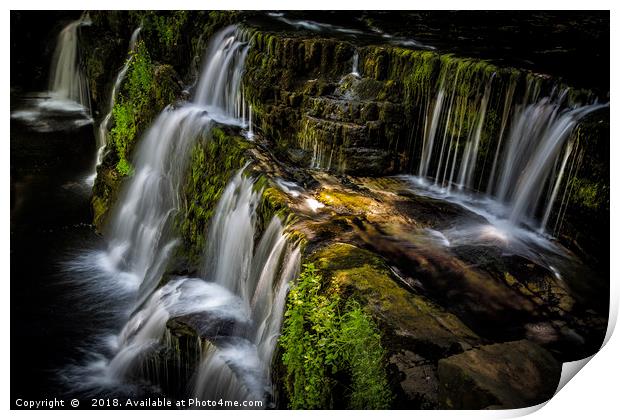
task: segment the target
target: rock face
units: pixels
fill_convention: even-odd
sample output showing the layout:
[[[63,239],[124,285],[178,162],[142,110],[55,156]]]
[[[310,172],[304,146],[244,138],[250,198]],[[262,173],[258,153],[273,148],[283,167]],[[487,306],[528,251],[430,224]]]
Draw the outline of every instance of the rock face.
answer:
[[[210,36],[222,26],[236,22],[247,28],[252,44],[248,53],[243,81],[244,96],[252,106],[255,128],[270,141],[276,157],[295,165],[322,169],[342,174],[373,176],[416,171],[422,155],[423,143],[440,86],[452,86],[454,109],[460,116],[459,130],[452,128],[446,132],[462,150],[472,136],[477,123],[479,103],[487,81],[493,79],[487,116],[480,130],[479,162],[486,162],[471,175],[480,181],[476,188],[484,191],[502,124],[506,96],[520,98],[531,85],[544,94],[554,86],[554,80],[529,71],[501,66],[482,60],[387,44],[377,39],[378,44],[304,32],[274,31],[253,20],[250,14],[234,12],[134,12],[96,13],[92,14],[93,25],[84,30],[84,50],[91,52],[84,59],[96,108],[101,112],[108,99],[106,95],[114,78],[107,69],[121,67],[126,50],[126,43],[132,28],[142,25],[141,35],[154,66],[160,66],[156,72],[157,86],[149,100],[154,114],[172,97],[188,97],[177,88],[180,75],[184,86],[190,86],[198,71],[202,54]],[[593,116],[591,123],[583,124],[579,133],[579,167],[561,188],[571,191],[566,206],[553,209],[552,218],[562,215],[565,222],[554,226],[554,234],[575,250],[592,255],[606,255],[592,239],[594,230],[599,237],[607,232],[607,216],[609,208],[608,165],[600,165],[607,158],[600,152],[608,142],[608,114],[604,111]],[[102,227],[109,202],[114,201],[123,175],[113,171],[114,159],[102,168],[101,179],[105,181],[96,189],[93,204],[96,226]],[[588,92],[575,90],[569,99],[578,102],[587,96]],[[594,257],[594,262],[606,267],[606,259]],[[352,73],[354,56],[359,63],[357,73]],[[588,220],[588,228],[582,227],[578,220]],[[143,124],[136,126],[138,136]],[[153,117],[146,115],[147,123]]]
[[[438,367],[439,387],[439,403],[441,407],[450,409],[521,408],[539,404],[551,398],[556,390],[561,371],[561,365],[543,348],[526,340],[483,346],[439,361]]]
[[[348,244],[335,243],[318,251],[310,257],[327,283],[325,290],[337,290],[340,295],[355,299],[361,303],[377,322],[381,332],[382,342],[387,352],[388,369],[392,372],[391,383],[396,397],[395,406],[429,408],[437,405],[437,359],[469,349],[480,342],[480,338],[457,318],[422,296],[407,290],[399,284],[381,258],[372,253]]]

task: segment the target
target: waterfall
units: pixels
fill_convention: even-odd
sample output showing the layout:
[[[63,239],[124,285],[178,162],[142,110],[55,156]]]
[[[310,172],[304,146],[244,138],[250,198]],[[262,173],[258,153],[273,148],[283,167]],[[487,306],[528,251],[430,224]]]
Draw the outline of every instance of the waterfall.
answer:
[[[209,130],[213,121],[205,110],[196,106],[187,105],[179,109],[173,110],[169,108],[162,112],[145,134],[139,145],[135,155],[135,172],[119,198],[118,204],[111,214],[108,231],[110,254],[122,256],[118,262],[118,268],[136,278],[140,288],[138,306],[151,294],[162,275],[171,253],[177,245],[177,240],[172,231],[173,220],[181,204],[179,195],[191,150],[198,137]]]
[[[145,350],[152,344],[155,336],[160,337],[168,317],[188,311],[184,291],[198,280],[186,279],[171,283],[162,288],[156,289],[179,241],[173,225],[181,205],[180,193],[192,148],[199,137],[208,133],[215,121],[243,126],[234,110],[241,95],[238,91],[243,70],[245,53],[239,56],[238,50],[230,47],[241,45],[237,40],[244,33],[235,27],[229,27],[214,36],[208,48],[206,61],[200,78],[199,89],[193,101],[175,109],[169,106],[156,119],[143,135],[134,154],[134,174],[127,181],[111,213],[106,231],[108,246],[105,256],[99,258],[106,261],[106,270],[116,277],[126,278],[135,292],[133,315],[117,337],[114,355],[104,364],[102,380],[106,383],[112,380],[121,381],[136,368]],[[210,287],[201,289],[204,295],[220,301],[225,289]]]
[[[245,59],[249,49],[249,40],[247,32],[233,25],[222,30],[214,36],[206,55],[201,78],[195,93],[195,102],[205,105],[210,113],[215,114],[224,120],[232,118],[241,121],[243,126],[248,125],[243,110],[245,106],[241,84]],[[229,69],[223,72],[222,69]]]
[[[447,75],[446,68],[442,69],[434,98],[424,109],[424,129],[417,173],[421,183],[442,193],[454,195],[451,191],[454,186],[463,194],[471,195],[478,191],[483,198],[497,201],[498,217],[514,224],[524,224],[544,230],[549,220],[564,179],[564,172],[573,149],[568,139],[582,117],[607,105],[595,104],[567,104],[568,91],[555,88],[545,97],[539,78],[527,77],[521,95],[516,95],[518,78],[512,74],[502,89],[494,88],[496,73],[464,75],[457,66],[450,83],[446,82]],[[501,117],[496,131],[490,131],[485,124],[490,110]],[[468,97],[459,93],[457,85],[464,77],[473,87]],[[500,109],[491,109],[491,99],[499,94],[503,95],[498,102]],[[487,159],[492,165],[485,171]],[[429,178],[435,181],[433,186],[428,183]]]
[[[133,57],[131,53],[135,50],[135,46],[142,27],[138,27],[132,34],[130,38],[127,57],[125,63],[117,75],[111,92],[106,114],[99,125],[96,132],[97,152],[95,164],[94,173],[87,179],[91,185],[94,181],[96,176],[96,168],[101,164],[107,141],[108,131],[113,109],[118,91],[125,77],[131,63]]]
[[[255,245],[253,239],[256,233],[256,210],[259,203],[259,193],[255,192],[252,180],[242,175],[241,170],[228,185],[218,204],[209,233],[208,247],[205,255],[204,278],[226,288],[240,298],[245,313],[249,314],[250,327],[237,328],[231,336],[223,338],[206,347],[194,384],[192,395],[200,399],[263,400],[270,394],[270,367],[280,329],[288,284],[299,274],[300,250],[288,244],[280,219],[274,216],[263,234],[259,243]]]
[[[487,188],[487,193],[490,194],[495,176],[498,159],[504,138],[504,134],[508,123],[510,112],[512,108],[513,99],[517,84],[517,77],[511,77],[509,83],[504,99],[503,110],[498,140],[494,155],[492,167],[489,177],[489,182]]]
[[[249,109],[248,114],[249,115],[248,122],[248,138],[251,139],[254,137],[253,125],[252,112],[252,105],[249,105]]]
[[[49,89],[53,99],[64,102],[70,101],[79,104],[84,109],[90,111],[90,97],[87,80],[83,73],[80,61],[79,38],[79,27],[92,24],[87,14],[83,14],[79,19],[69,24],[62,30],[58,36],[56,47],[53,56],[49,82]]]
[[[546,226],[552,210],[559,190],[562,183],[563,178],[566,166],[570,156],[573,150],[574,142],[570,141],[565,149],[564,156],[552,190],[551,195],[547,203],[545,211],[542,220],[540,229],[543,230]]]
[[[352,69],[351,74],[357,77],[360,77],[359,68],[359,54],[357,50],[355,50],[352,59]]]
[[[515,115],[511,131],[508,138],[507,151],[502,163],[502,170],[496,193],[498,198],[507,204],[511,210],[509,219],[515,223],[527,221],[536,217],[543,190],[549,179],[556,160],[564,148],[570,154],[571,145],[565,144],[579,120],[589,113],[606,106],[599,104],[562,108],[563,93],[556,101],[546,97],[531,105],[527,106]],[[544,207],[549,207],[557,195],[557,189],[556,194],[552,193]],[[568,154],[559,171],[563,172]],[[546,224],[547,215],[542,216]],[[561,180],[560,173],[555,177]]]
[[[280,218],[273,217],[256,245],[253,240],[257,236],[256,215],[261,193],[255,190],[251,179],[243,175],[243,169],[230,181],[217,205],[210,227],[201,278],[176,278],[157,288],[178,241],[173,228],[173,221],[181,205],[179,194],[191,150],[197,138],[208,131],[215,121],[245,126],[245,104],[239,87],[248,45],[243,32],[234,27],[229,27],[214,36],[209,46],[204,67],[193,102],[176,109],[166,108],[142,137],[135,154],[135,173],[128,181],[110,218],[108,229],[109,245],[106,259],[120,273],[131,281],[137,290],[133,313],[115,340],[115,353],[104,365],[102,382],[108,383],[124,382],[139,375],[149,352],[166,345],[166,324],[171,318],[191,314],[207,314],[211,323],[221,322],[235,327],[229,333],[207,341],[199,368],[193,380],[192,396],[265,400],[270,393],[270,366],[280,329],[288,283],[299,274],[300,251],[288,243]]]
[[[493,73],[487,82],[483,96],[481,100],[476,127],[473,133],[473,139],[467,142],[462,162],[458,184],[459,188],[467,187],[471,187],[480,145],[481,137],[486,115],[487,108],[490,97],[492,82],[496,73]]]
[[[216,36],[210,44],[207,56],[215,60],[206,62],[200,81],[200,87],[193,102],[177,109],[169,108],[163,111],[144,135],[135,154],[135,173],[128,182],[111,216],[109,233],[111,250],[119,250],[110,253],[123,255],[119,265],[138,279],[140,284],[140,304],[150,295],[164,270],[170,254],[178,242],[171,231],[171,223],[180,206],[179,193],[191,149],[199,136],[209,130],[213,122],[233,108],[240,96],[234,93],[239,87],[239,77],[227,78],[221,75],[242,75],[244,61],[231,59],[237,56],[236,51],[225,47],[235,43],[237,27],[228,27]],[[217,100],[205,95],[204,91],[210,92]],[[224,117],[228,123],[235,115]]]
[[[261,191],[255,191],[253,180],[243,175],[244,167],[230,181],[218,203],[211,223],[201,278],[183,278],[172,280],[151,294],[148,300],[127,322],[118,339],[118,351],[106,370],[108,379],[126,378],[136,374],[143,359],[149,352],[165,344],[166,324],[171,318],[190,314],[207,314],[210,324],[231,324],[235,326],[228,332],[219,329],[217,335],[208,339],[197,371],[194,377],[191,395],[199,399],[256,400],[266,402],[271,393],[270,366],[276,346],[282,320],[288,284],[298,276],[300,265],[300,250],[288,243],[280,220],[276,215],[272,218],[257,244],[253,242],[257,232],[256,215]]]
[[[444,79],[442,79],[437,95],[431,116],[430,123],[425,122],[425,135],[419,169],[419,175],[423,176],[427,173],[431,157],[440,116],[442,109],[443,102],[445,94],[444,87]]]

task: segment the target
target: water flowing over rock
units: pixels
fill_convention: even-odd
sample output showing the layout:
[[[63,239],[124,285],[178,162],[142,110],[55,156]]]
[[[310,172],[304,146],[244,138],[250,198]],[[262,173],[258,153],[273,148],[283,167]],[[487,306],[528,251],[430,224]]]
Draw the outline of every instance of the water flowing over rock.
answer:
[[[485,76],[486,83],[479,83],[479,92],[473,104],[474,113],[470,114],[463,107],[470,99],[459,96],[459,67],[447,100],[445,76],[440,81],[438,91],[425,121],[424,136],[418,174],[426,182],[430,182],[432,186],[449,194],[454,190],[486,193],[510,210],[499,216],[509,219],[513,224],[526,223],[545,229],[561,183],[565,163],[558,164],[558,157],[563,154],[565,162],[574,148],[568,140],[581,119],[590,113],[607,106],[602,104],[567,104],[568,91],[552,92],[549,96],[539,97],[541,88],[535,81],[530,81],[521,103],[516,102],[514,95],[515,85],[512,79],[499,98],[503,105],[503,114],[498,133],[484,124],[494,82],[495,73]],[[493,161],[490,172],[484,170],[490,157],[488,151],[481,157],[480,152],[484,127],[487,132],[486,137],[487,148],[495,147]],[[465,143],[462,131],[467,120],[469,128]],[[543,194],[546,187],[550,194]]]
[[[124,80],[131,63],[132,57],[131,53],[135,50],[136,43],[142,27],[138,27],[132,34],[129,42],[128,55],[127,60],[117,75],[112,89],[108,103],[107,111],[100,123],[96,131],[97,151],[95,163],[94,173],[90,176],[88,180],[90,184],[94,183],[97,174],[96,171],[97,167],[101,164],[107,143],[107,139],[111,118],[117,95],[121,85]]]
[[[136,292],[133,309],[137,311],[126,325],[118,340],[118,347],[104,372],[105,378],[123,379],[125,374],[134,370],[154,336],[163,332],[168,312],[181,315],[185,312],[174,309],[177,302],[166,298],[171,294],[179,294],[179,289],[160,289],[153,295],[172,255],[178,245],[178,238],[172,226],[181,206],[180,191],[192,147],[199,138],[207,134],[216,120],[224,118],[225,122],[239,125],[243,124],[235,116],[226,114],[238,104],[238,95],[233,94],[238,88],[239,77],[222,80],[220,75],[231,73],[239,75],[243,72],[243,60],[231,60],[235,53],[225,47],[235,40],[235,26],[224,30],[225,37],[216,35],[206,57],[212,57],[213,51],[226,55],[229,59],[206,61],[200,85],[204,89],[209,89],[219,99],[212,101],[203,95],[197,95],[193,102],[176,109],[169,107],[160,114],[144,135],[135,154],[133,174],[125,186],[111,215],[106,231],[109,244],[105,259],[114,275],[130,279],[131,286]],[[146,319],[150,320],[147,327],[142,323]],[[212,85],[225,92],[210,89]]]
[[[11,118],[21,121],[33,129],[40,132],[48,132],[68,130],[78,130],[93,123],[91,115],[91,102],[88,82],[83,67],[80,40],[80,31],[82,27],[92,25],[88,12],[84,12],[81,17],[65,26],[58,35],[50,67],[50,72],[47,91],[30,94],[24,106],[11,112]]]
[[[257,210],[262,192],[255,189],[253,180],[243,175],[244,167],[229,183],[217,205],[210,227],[201,278],[179,278],[157,287],[179,243],[173,227],[181,206],[180,193],[192,148],[198,138],[205,135],[217,121],[246,127],[246,107],[238,90],[248,43],[240,40],[244,35],[234,27],[228,27],[215,36],[208,50],[201,79],[193,102],[176,109],[169,107],[161,113],[144,135],[135,154],[134,172],[120,196],[106,229],[109,245],[106,259],[117,274],[129,278],[136,293],[134,312],[116,339],[116,351],[103,370],[102,383],[113,383],[143,378],[165,387],[172,373],[154,359],[156,354],[173,349],[168,324],[193,329],[202,350],[202,360],[195,375],[192,394],[204,398],[255,399],[267,402],[270,394],[270,367],[279,332],[288,285],[299,273],[300,250],[289,245],[279,218],[274,216],[255,248]],[[222,325],[215,330],[208,325]]]
[[[209,130],[213,121],[203,108],[188,105],[177,110],[167,109],[158,118],[144,136],[136,153],[135,172],[118,201],[118,205],[112,212],[108,233],[111,254],[119,256],[119,269],[130,273],[136,278],[140,291],[137,306],[150,296],[156,286],[177,243],[176,239],[170,230],[173,219],[180,207],[179,192],[192,146],[199,136]]]
[[[263,399],[271,394],[270,368],[280,329],[288,285],[299,275],[300,249],[289,246],[278,216],[272,219],[258,243],[254,245],[256,230],[256,211],[258,204],[259,194],[253,190],[253,181],[240,173],[232,180],[221,198],[213,218],[205,259],[204,276],[229,290],[240,298],[245,312],[249,315],[250,325],[235,329],[232,335],[218,340],[206,348],[194,385],[193,394],[203,400],[221,398],[232,400]]]
[[[245,60],[249,47],[249,41],[247,32],[240,29],[236,26],[232,25],[219,32],[213,39],[205,56],[205,62],[201,77],[194,96],[194,101],[207,107],[211,113],[216,114],[225,119],[230,118],[240,121],[245,127],[251,119],[251,115],[243,96],[243,90],[241,84]]]
[[[90,111],[90,97],[87,80],[84,75],[80,58],[79,33],[80,27],[91,23],[87,13],[85,13],[80,19],[69,24],[62,30],[58,37],[56,48],[54,52],[50,75],[49,89],[52,95],[53,99],[61,101],[71,101],[81,105],[85,110]]]

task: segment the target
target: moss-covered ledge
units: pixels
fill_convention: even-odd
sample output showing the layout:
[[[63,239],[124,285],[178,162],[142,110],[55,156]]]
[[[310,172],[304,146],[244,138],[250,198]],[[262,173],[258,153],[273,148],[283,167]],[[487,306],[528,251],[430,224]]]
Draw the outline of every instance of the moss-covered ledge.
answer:
[[[153,62],[144,42],[139,41],[129,59],[129,67],[124,81],[121,85],[116,102],[112,110],[112,122],[102,164],[98,168],[97,176],[93,189],[92,205],[94,223],[98,230],[102,229],[108,213],[116,199],[122,180],[133,173],[132,153],[138,140],[158,114],[169,104],[176,100],[182,88],[177,75],[171,66]]]
[[[181,234],[184,251],[191,265],[196,265],[201,258],[205,244],[207,228],[218,201],[227,184],[234,174],[243,167],[249,157],[248,150],[252,145],[246,139],[223,127],[215,127],[199,139],[192,150],[185,182],[181,195],[183,205],[180,216],[177,221],[178,228]]]
[[[436,407],[438,391],[436,368],[438,359],[467,350],[481,341],[479,337],[456,318],[425,298],[402,287],[383,259],[373,253],[345,243],[332,243],[307,256],[305,270],[288,296],[280,351],[281,357],[276,368],[282,372],[275,385],[285,390],[288,404],[296,408],[327,408]],[[342,335],[342,322],[355,310],[359,329],[363,325],[373,331],[363,346],[378,349],[359,356],[359,360],[347,362],[339,352],[357,343],[353,337]],[[363,378],[369,391],[387,380],[389,394],[380,393],[380,401],[356,388],[356,363],[374,366]],[[301,356],[310,353],[308,359]]]

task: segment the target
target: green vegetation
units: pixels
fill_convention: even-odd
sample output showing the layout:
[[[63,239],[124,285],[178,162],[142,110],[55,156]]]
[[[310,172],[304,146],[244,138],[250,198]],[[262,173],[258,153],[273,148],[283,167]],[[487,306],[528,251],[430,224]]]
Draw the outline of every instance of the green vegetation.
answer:
[[[229,180],[234,173],[242,167],[246,159],[245,152],[250,146],[243,138],[226,134],[221,128],[213,128],[211,132],[199,141],[192,150],[189,166],[189,171],[183,193],[186,208],[183,217],[179,222],[181,232],[190,261],[197,262],[200,258],[204,245],[206,228],[217,203]]]
[[[600,183],[593,182],[587,179],[574,177],[571,181],[571,187],[574,191],[575,197],[572,199],[582,206],[590,210],[598,210],[606,205],[606,198],[608,195],[608,191],[606,190],[606,186]]]
[[[384,367],[385,354],[377,327],[371,317],[363,311],[358,302],[352,299],[343,302],[339,293],[321,293],[322,279],[313,264],[306,264],[297,283],[289,293],[283,331],[280,342],[284,351],[282,358],[287,374],[286,383],[291,409],[333,408],[332,389],[337,386],[344,386],[349,400],[346,407],[360,409],[377,409],[388,408],[392,400]]]
[[[112,111],[112,125],[108,134],[107,143],[107,157],[99,168],[97,179],[94,186],[92,203],[95,223],[99,230],[105,221],[108,210],[116,198],[118,191],[123,179],[133,173],[133,167],[131,163],[131,155],[139,138],[161,110],[174,101],[179,91],[178,77],[171,65],[154,64],[144,42],[140,40],[128,59],[129,65],[125,79],[121,86]]]
[[[124,93],[120,95],[113,109],[114,126],[110,132],[110,147],[114,148],[118,157],[115,169],[123,176],[131,174],[133,169],[128,157],[138,133],[137,125],[141,115],[144,114],[150,104],[151,93],[153,88],[153,70],[149,54],[143,42],[138,42],[135,50],[127,60],[131,60],[124,87]]]
[[[123,176],[130,175],[133,169],[127,158],[127,154],[128,145],[134,141],[136,136],[136,129],[135,120],[132,108],[127,103],[117,103],[113,109],[113,115],[115,122],[115,126],[110,132],[110,137],[111,143],[114,147],[119,159],[116,165],[117,171]]]
[[[154,35],[154,39],[161,45],[168,49],[177,46],[181,34],[183,33],[182,28],[188,21],[189,11],[170,11],[166,12],[148,11],[145,12],[137,11],[130,13],[135,21],[140,22],[145,32]]]
[[[109,135],[108,147],[115,151],[117,157],[116,169],[121,176],[126,176],[131,174],[133,170],[130,160],[130,155],[138,138],[159,111],[174,100],[178,88],[175,84],[175,74],[171,67],[166,65],[154,66],[144,42],[138,41],[135,50],[128,59],[130,63],[127,75],[112,111],[114,124]]]

